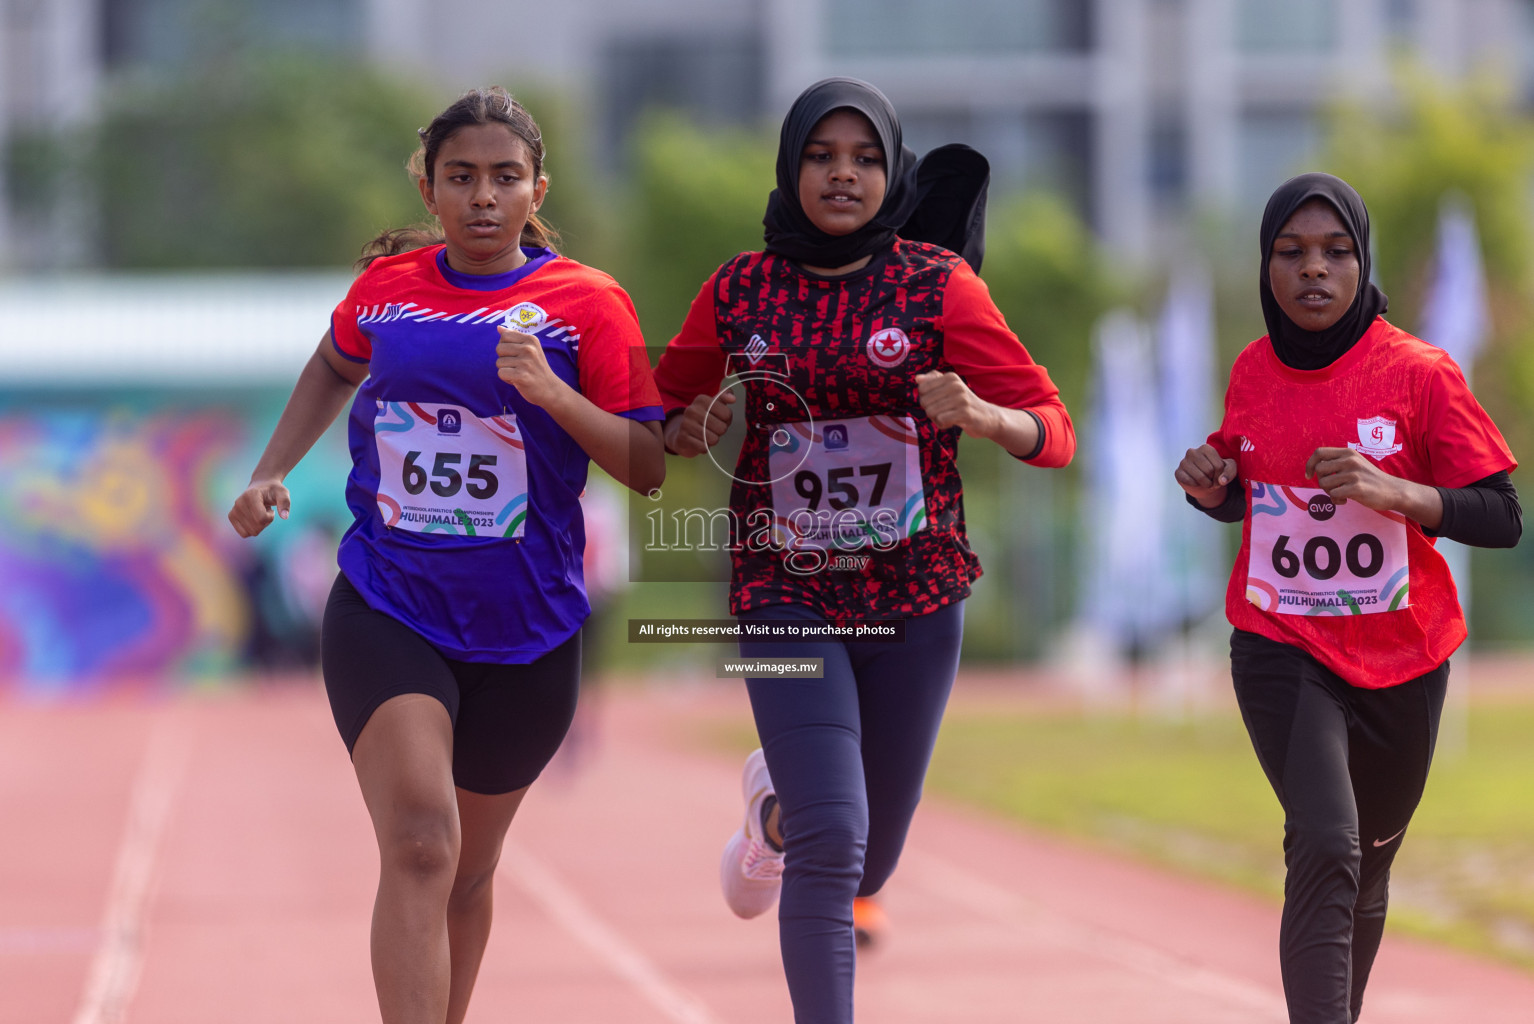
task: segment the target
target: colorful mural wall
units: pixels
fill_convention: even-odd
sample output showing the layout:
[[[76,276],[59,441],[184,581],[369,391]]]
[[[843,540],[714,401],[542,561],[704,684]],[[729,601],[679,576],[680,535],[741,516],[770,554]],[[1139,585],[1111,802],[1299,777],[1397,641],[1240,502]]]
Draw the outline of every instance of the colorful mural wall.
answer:
[[[345,472],[344,449],[324,443],[303,475],[328,479],[306,510],[254,542],[241,542],[224,517],[269,432],[282,396],[241,394],[217,399],[169,392],[126,402],[88,396],[66,399],[41,393],[0,399],[0,651],[0,680],[40,691],[77,691],[118,681],[221,678],[261,660],[282,642],[283,618],[313,617],[313,592],[334,577],[334,539],[318,537],[345,513],[339,497]]]

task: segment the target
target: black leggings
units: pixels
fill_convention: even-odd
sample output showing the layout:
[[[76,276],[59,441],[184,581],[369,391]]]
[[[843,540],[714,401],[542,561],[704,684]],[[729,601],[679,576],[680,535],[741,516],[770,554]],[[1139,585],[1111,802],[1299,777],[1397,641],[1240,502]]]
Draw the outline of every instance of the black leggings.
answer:
[[[1397,686],[1375,690],[1353,687],[1302,649],[1237,629],[1230,644],[1235,694],[1259,761],[1284,810],[1286,880],[1280,939],[1282,977],[1292,1024],[1347,1024],[1358,1019],[1365,986],[1381,939],[1387,910],[1390,867],[1425,786],[1448,680],[1448,663]]]
[[[343,573],[334,584],[324,614],[321,643],[323,676],[336,724],[350,753],[372,713],[386,700],[405,693],[427,694],[441,701],[453,724],[453,781],[458,788],[493,796],[530,786],[555,754],[574,717],[580,674],[580,631],[530,664],[477,663],[449,659],[408,626],[370,607]]]

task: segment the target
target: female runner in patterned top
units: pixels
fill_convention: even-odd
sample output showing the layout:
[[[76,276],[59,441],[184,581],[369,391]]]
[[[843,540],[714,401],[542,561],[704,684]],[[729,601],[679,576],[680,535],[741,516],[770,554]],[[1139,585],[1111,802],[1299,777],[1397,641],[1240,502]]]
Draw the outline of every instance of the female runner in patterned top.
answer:
[[[747,678],[761,748],[747,760],[745,824],[726,846],[720,873],[728,904],[742,917],[769,909],[781,886],[780,931],[784,964],[797,1022],[852,1021],[854,897],[877,893],[895,867],[914,810],[958,661],[964,600],[981,569],[966,539],[956,452],[961,432],[990,439],[1034,466],[1064,466],[1075,451],[1073,427],[1054,385],[1009,329],[972,268],[956,252],[896,235],[914,217],[923,180],[888,100],[873,86],[851,79],[827,79],[803,92],[785,119],[766,219],[766,249],[732,258],[704,283],[682,328],[661,357],[656,377],[667,411],[667,448],[687,458],[708,452],[729,424],[736,394],[718,389],[726,373],[745,385],[746,438],[733,474],[730,609],[743,623],[808,628],[869,620],[902,619],[904,643],[741,641],[742,657],[824,658],[823,679]],[[977,224],[981,190],[955,205],[961,223],[937,226],[960,239]]]
[[[1448,658],[1467,635],[1453,580],[1433,541],[1440,536],[1479,546],[1511,547],[1521,536],[1521,512],[1509,475],[1517,463],[1449,355],[1383,320],[1387,298],[1370,282],[1369,216],[1359,195],[1341,179],[1312,172],[1287,181],[1270,197],[1262,222],[1259,292],[1269,334],[1247,346],[1233,365],[1222,426],[1181,461],[1174,474],[1190,503],[1222,521],[1243,523],[1242,541],[1227,593],[1234,689],[1258,758],[1285,812],[1285,898],[1280,936],[1281,968],[1291,1022],[1298,1024],[1345,1024],[1356,1021],[1387,913],[1389,869],[1424,789],[1448,678]]]
[[[583,523],[579,503],[590,459],[624,484],[647,492],[664,477],[660,408],[632,305],[613,279],[555,253],[536,213],[547,188],[541,132],[525,110],[500,89],[467,93],[424,129],[414,169],[422,198],[446,236],[423,248],[411,233],[389,233],[373,244],[374,257],[337,308],[230,519],[241,536],[255,536],[290,507],[283,479],[352,397],[348,501],[355,519],[340,544],[340,567],[323,622],[323,673],[334,716],[346,744],[380,845],[380,877],[372,922],[372,964],[384,1022],[454,1024],[463,1020],[491,924],[492,880],[505,832],[525,793],[560,745],[576,707],[581,626],[589,611],[582,580]]]

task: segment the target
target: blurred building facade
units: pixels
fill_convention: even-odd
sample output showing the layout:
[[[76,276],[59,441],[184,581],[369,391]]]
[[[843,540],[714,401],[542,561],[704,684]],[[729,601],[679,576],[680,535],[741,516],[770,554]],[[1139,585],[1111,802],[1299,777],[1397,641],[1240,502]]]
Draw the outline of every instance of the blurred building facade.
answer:
[[[631,125],[646,105],[676,107],[711,125],[773,121],[805,84],[827,74],[851,74],[880,84],[900,110],[914,147],[966,140],[991,156],[998,186],[1040,185],[1070,194],[1104,242],[1129,260],[1145,253],[1155,231],[1199,207],[1247,206],[1264,196],[1317,141],[1319,111],[1341,97],[1384,103],[1389,96],[1392,55],[1409,52],[1427,69],[1451,77],[1498,68],[1525,97],[1534,97],[1534,6],[1524,0],[1063,0],[615,0],[563,0],[558,4],[472,0],[0,0],[0,136],[42,125],[68,125],[90,117],[100,88],[120,75],[192,58],[207,25],[225,23],[243,39],[361,54],[451,90],[502,79],[568,94],[586,114],[587,148],[598,164],[620,169]],[[26,266],[37,240],[17,237],[14,212],[0,209],[0,255],[7,266]]]

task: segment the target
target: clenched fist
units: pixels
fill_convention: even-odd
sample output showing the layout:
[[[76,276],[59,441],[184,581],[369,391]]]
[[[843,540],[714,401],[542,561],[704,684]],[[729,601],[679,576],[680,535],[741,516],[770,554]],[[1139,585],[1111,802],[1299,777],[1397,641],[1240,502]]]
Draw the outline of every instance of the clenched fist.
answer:
[[[1235,460],[1222,458],[1212,446],[1205,444],[1195,449],[1189,449],[1174,472],[1174,477],[1181,487],[1205,508],[1214,508],[1223,503],[1227,486],[1237,479],[1237,464]]]
[[[229,520],[238,534],[244,538],[256,536],[277,517],[288,519],[290,507],[290,493],[281,481],[274,480],[252,482],[236,500],[228,515]]]
[[[736,400],[736,395],[728,390],[718,396],[698,395],[683,412],[668,419],[664,435],[666,447],[673,452],[684,457],[692,457],[702,454],[717,444],[732,422],[733,412],[730,407]]]
[[[525,400],[546,409],[559,400],[569,387],[554,374],[547,361],[541,342],[537,337],[500,326],[499,330],[500,338],[496,348],[497,358],[496,363],[498,376],[515,387]]]

